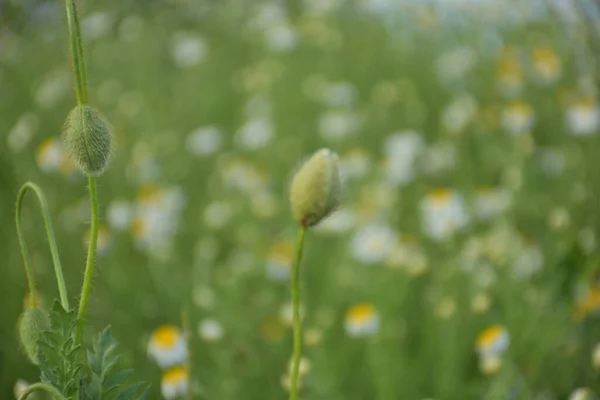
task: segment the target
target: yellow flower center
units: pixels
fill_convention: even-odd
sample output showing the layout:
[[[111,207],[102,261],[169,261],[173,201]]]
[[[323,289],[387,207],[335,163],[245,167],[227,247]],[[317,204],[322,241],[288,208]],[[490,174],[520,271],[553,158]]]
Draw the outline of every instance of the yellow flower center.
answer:
[[[180,366],[181,367],[176,367],[171,369],[167,371],[163,374],[162,381],[166,384],[176,384],[187,380],[188,376],[187,372],[185,368]]]
[[[358,324],[365,323],[372,319],[375,314],[375,309],[373,305],[369,303],[365,303],[363,304],[359,304],[354,306],[349,309],[347,313],[346,318],[349,322]]]
[[[430,197],[436,205],[440,205],[447,204],[450,200],[452,195],[452,191],[450,189],[444,188],[440,188],[434,190],[430,192]]]
[[[169,325],[162,325],[153,332],[152,339],[158,347],[165,349],[173,347],[177,342],[180,338],[180,334],[177,328],[173,326]]]
[[[480,334],[477,338],[476,343],[476,348],[483,348],[488,346],[492,343],[500,338],[504,334],[505,330],[503,326],[499,325],[494,325],[489,327],[482,332]]]

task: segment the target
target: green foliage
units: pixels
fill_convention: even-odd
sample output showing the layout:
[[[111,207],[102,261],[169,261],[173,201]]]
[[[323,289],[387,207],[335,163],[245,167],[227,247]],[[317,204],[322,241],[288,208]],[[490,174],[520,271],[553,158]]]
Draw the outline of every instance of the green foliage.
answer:
[[[87,357],[90,374],[88,381],[82,393],[84,399],[95,400],[141,400],[147,398],[147,388],[143,388],[144,383],[137,383],[129,385],[124,385],[126,380],[129,378],[133,371],[131,369],[119,370],[115,367],[121,356],[115,353],[117,343],[112,334],[110,326],[96,336],[93,342],[92,349],[87,351]]]
[[[72,398],[76,395],[82,367],[79,356],[80,346],[75,345],[76,316],[73,311],[65,311],[58,301],[59,300],[55,300],[50,315],[50,329],[43,332],[39,341],[39,365],[41,372],[41,380],[54,386],[68,398]]]

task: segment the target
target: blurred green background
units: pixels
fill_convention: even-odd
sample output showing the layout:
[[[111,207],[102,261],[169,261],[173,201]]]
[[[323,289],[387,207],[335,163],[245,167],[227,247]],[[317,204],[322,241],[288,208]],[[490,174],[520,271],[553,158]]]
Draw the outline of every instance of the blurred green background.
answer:
[[[286,399],[284,379],[291,352],[288,275],[296,229],[287,204],[288,181],[301,161],[322,146],[339,153],[344,185],[344,206],[329,219],[309,233],[301,272],[307,361],[311,368],[303,380],[303,399],[583,399],[583,387],[599,394],[600,352],[600,288],[597,284],[600,171],[598,167],[600,120],[597,92],[600,10],[594,1],[439,0],[151,1],[78,1],[88,66],[90,101],[114,126],[115,153],[109,169],[98,181],[102,228],[88,326],[94,332],[111,323],[127,366],[135,368],[135,378],[153,383],[151,398],[160,398],[161,370],[146,352],[154,330],[165,323],[181,327],[181,310],[189,310],[193,398],[212,399]],[[26,282],[14,226],[14,203],[19,186],[28,179],[39,184],[48,196],[70,295],[76,301],[84,271],[89,208],[85,181],[61,148],[60,131],[66,115],[75,103],[64,9],[61,1],[28,0],[0,3],[0,299],[0,399],[11,399],[17,379],[34,382],[40,377],[20,350],[15,326],[26,296]],[[42,299],[47,307],[58,294],[40,213],[33,197],[25,199],[24,224]]]

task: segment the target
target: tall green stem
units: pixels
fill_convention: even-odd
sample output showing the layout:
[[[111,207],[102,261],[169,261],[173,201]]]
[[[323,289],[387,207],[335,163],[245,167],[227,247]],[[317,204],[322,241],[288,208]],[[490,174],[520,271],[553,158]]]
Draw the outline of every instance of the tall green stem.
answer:
[[[20,189],[17,196],[16,209],[16,225],[18,238],[21,250],[27,276],[30,294],[30,307],[36,307],[36,301],[35,278],[21,223],[22,204],[25,193],[30,189],[36,194],[40,205],[51,254],[60,297],[62,306],[65,310],[69,310],[69,305],[67,292],[54,233],[51,219],[46,199],[42,190],[39,186],[31,182],[26,182]]]
[[[65,0],[66,13],[67,17],[69,35],[72,58],[73,69],[75,76],[76,86],[77,104],[87,104],[88,100],[87,91],[87,83],[86,66],[82,43],[80,26],[74,0]]]
[[[92,285],[93,273],[95,262],[95,257],[97,244],[98,228],[98,205],[97,198],[96,181],[95,177],[89,177],[89,190],[91,209],[91,226],[88,251],[85,271],[78,314],[76,343],[81,344],[83,337],[84,321],[86,313]]]
[[[51,394],[55,400],[67,400],[66,396],[62,395],[58,389],[53,386],[49,384],[41,383],[36,383],[31,385],[19,396],[18,400],[26,400],[31,393],[38,391],[45,391]]]
[[[292,370],[290,380],[290,400],[298,400],[298,388],[299,368],[302,351],[302,327],[300,314],[299,273],[303,250],[306,227],[302,226],[299,232],[297,243],[297,254],[292,268],[291,283],[291,290],[293,306],[293,353]]]

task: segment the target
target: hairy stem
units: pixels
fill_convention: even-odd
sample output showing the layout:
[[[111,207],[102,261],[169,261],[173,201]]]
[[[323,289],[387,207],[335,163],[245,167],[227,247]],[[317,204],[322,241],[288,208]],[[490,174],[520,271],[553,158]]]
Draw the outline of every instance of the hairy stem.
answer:
[[[81,35],[80,25],[74,0],[65,0],[65,4],[72,57],[73,70],[75,77],[77,101],[78,105],[87,104],[88,100],[87,91],[87,83],[86,66]]]
[[[85,271],[78,313],[77,330],[76,343],[81,344],[83,339],[84,321],[86,313],[92,285],[94,267],[97,243],[98,229],[98,222],[99,218],[98,213],[98,207],[96,185],[96,181],[95,177],[89,177],[89,190],[91,210],[91,225],[87,258]]]
[[[22,203],[25,193],[30,189],[35,193],[38,199],[42,213],[47,237],[54,266],[54,270],[57,282],[61,303],[65,310],[69,310],[69,305],[67,291],[61,265],[53,228],[47,202],[44,194],[41,188],[37,185],[31,182],[26,182],[20,189],[17,196],[16,209],[16,224],[18,239],[20,246],[27,276],[30,294],[30,307],[36,307],[36,301],[35,278],[21,223]]]
[[[45,391],[51,394],[55,400],[67,400],[66,396],[60,393],[60,391],[52,385],[43,383],[36,383],[31,385],[19,396],[18,400],[26,400],[31,393],[38,391]]]
[[[291,290],[293,306],[293,353],[292,370],[290,380],[290,400],[298,400],[298,389],[299,367],[302,351],[302,327],[300,314],[299,275],[299,269],[302,257],[306,227],[302,226],[300,229],[297,241],[297,254],[292,268],[291,283]]]

